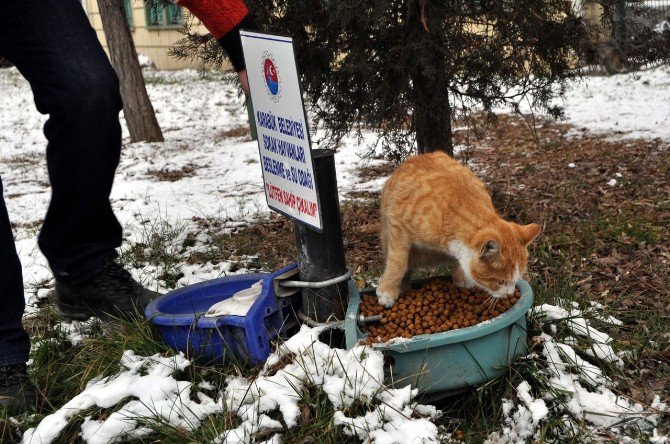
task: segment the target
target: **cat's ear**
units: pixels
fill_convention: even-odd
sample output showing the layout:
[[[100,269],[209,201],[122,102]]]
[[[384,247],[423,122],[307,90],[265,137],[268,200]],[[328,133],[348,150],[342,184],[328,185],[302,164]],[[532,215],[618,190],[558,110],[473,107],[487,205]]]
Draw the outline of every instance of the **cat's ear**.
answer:
[[[497,256],[500,252],[500,246],[498,242],[494,240],[486,240],[482,245],[480,249],[480,256],[486,258],[491,258]]]
[[[542,228],[539,224],[532,223],[534,224],[527,224],[529,225],[518,226],[518,230],[522,240],[525,245],[527,245],[535,239],[540,233]]]

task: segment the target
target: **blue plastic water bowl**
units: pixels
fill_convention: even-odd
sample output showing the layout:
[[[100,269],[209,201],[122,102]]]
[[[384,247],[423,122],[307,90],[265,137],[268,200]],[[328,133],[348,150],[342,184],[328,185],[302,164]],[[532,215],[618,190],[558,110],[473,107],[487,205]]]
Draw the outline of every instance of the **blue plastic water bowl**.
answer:
[[[421,392],[426,400],[435,399],[455,394],[484,383],[502,375],[518,356],[527,354],[527,343],[526,314],[533,304],[533,294],[531,286],[524,280],[519,280],[516,284],[522,296],[509,310],[497,317],[476,325],[446,332],[419,335],[401,342],[386,344],[373,344],[374,348],[383,352],[385,359],[385,377],[388,384],[399,387],[410,384]],[[351,348],[368,336],[359,329],[357,319],[359,315],[360,293],[350,286],[350,296],[347,314],[345,321],[346,348]]]
[[[222,363],[232,359],[235,362],[254,365],[265,361],[271,350],[271,340],[285,333],[297,325],[297,320],[293,314],[299,299],[299,294],[284,299],[276,296],[274,279],[278,276],[296,269],[296,263],[272,273],[261,273],[237,275],[215,279],[184,287],[161,296],[150,303],[145,310],[146,317],[159,328],[164,341],[175,350],[182,351],[189,356],[209,363]],[[255,301],[245,316],[226,315],[213,317],[203,316],[212,305],[232,297],[237,292],[248,288],[262,280],[260,295]]]

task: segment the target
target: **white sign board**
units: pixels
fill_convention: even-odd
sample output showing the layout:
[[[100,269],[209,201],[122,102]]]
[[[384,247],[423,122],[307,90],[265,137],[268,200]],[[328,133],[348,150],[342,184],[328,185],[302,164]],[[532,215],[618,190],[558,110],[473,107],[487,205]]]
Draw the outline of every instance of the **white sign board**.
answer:
[[[240,32],[257,132],[266,199],[270,208],[312,226],[318,230],[322,229],[320,206],[318,202],[310,142],[296,65],[292,39],[288,37],[247,31]]]

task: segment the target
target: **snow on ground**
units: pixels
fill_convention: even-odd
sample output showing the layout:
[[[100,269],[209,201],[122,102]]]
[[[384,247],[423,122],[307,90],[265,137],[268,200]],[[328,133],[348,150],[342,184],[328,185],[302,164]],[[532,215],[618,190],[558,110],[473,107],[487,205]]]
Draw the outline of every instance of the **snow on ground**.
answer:
[[[318,336],[325,329],[302,326],[300,332],[281,345],[278,350],[269,357],[259,376],[251,381],[243,377],[229,378],[225,393],[225,401],[230,412],[234,411],[243,421],[237,429],[223,433],[217,443],[231,443],[246,442],[248,438],[268,427],[279,431],[283,430],[282,424],[269,418],[266,414],[279,409],[287,427],[291,428],[298,424],[301,412],[299,405],[304,390],[311,386],[323,390],[335,409],[334,424],[343,426],[346,434],[359,437],[362,442],[389,443],[420,442],[425,443],[438,442],[439,428],[429,420],[439,416],[435,407],[419,405],[411,400],[419,391],[408,386],[401,389],[384,388],[384,358],[381,352],[366,346],[357,346],[349,350],[334,349],[319,341]],[[365,416],[348,417],[344,411],[356,402],[376,405]],[[274,373],[274,367],[285,357],[291,357],[293,361]]]
[[[128,143],[128,133],[124,122],[124,146],[111,197],[114,211],[124,228],[126,237],[131,241],[140,241],[152,225],[163,224],[174,227],[189,225],[193,216],[229,218],[236,221],[244,221],[269,211],[262,188],[262,174],[256,142],[228,135],[238,129],[248,127],[247,113],[234,85],[213,74],[203,77],[196,71],[186,70],[174,72],[147,71],[147,88],[166,141],[162,143]],[[0,104],[0,174],[10,218],[15,225],[15,239],[23,267],[28,297],[36,295],[34,288],[50,281],[51,273],[36,243],[36,236],[50,199],[50,191],[44,157],[46,142],[41,130],[46,118],[36,111],[28,84],[15,69],[1,69],[0,74],[0,90],[12,92],[4,96]],[[340,194],[358,189],[371,190],[381,187],[381,181],[360,182],[355,171],[363,162],[359,156],[366,148],[346,139],[335,156]],[[181,284],[217,277],[225,270],[225,266],[205,265],[184,271],[187,277]],[[177,181],[159,180],[166,173],[182,175]]]
[[[636,430],[654,442],[663,442],[669,438],[659,435],[656,429],[659,414],[668,407],[658,399],[658,403],[652,404],[652,411],[647,411],[640,403],[634,403],[619,395],[614,382],[604,375],[601,369],[584,359],[573,345],[577,345],[575,340],[561,342],[557,337],[543,333],[530,341],[543,343],[541,356],[531,353],[527,358],[543,360],[546,367],[542,372],[548,383],[537,398],[531,394],[531,385],[525,380],[517,386],[517,400],[503,400],[503,431],[494,432],[488,438],[485,444],[513,444],[541,440],[542,422],[550,413],[547,403],[551,403],[554,416],[561,418],[562,424],[555,427],[569,436],[575,431],[582,430],[595,441],[601,432],[607,431],[615,442],[639,442],[628,438],[628,430]],[[593,342],[591,349],[587,348],[584,354],[589,357],[597,357],[618,365],[620,360],[610,348],[611,338],[591,326],[589,321],[582,316],[583,312],[573,305],[570,309],[547,304],[532,308],[532,313],[554,330],[559,323],[575,334],[587,338]],[[603,307],[593,306],[594,311]],[[600,353],[606,349],[609,353]],[[587,442],[587,435],[582,435]]]
[[[625,138],[661,139],[667,142],[670,138],[670,67],[664,66],[640,72],[608,76],[592,76],[579,81],[572,82],[567,89],[564,100],[557,100],[556,103],[564,105],[568,123],[612,139]]]
[[[54,441],[74,416],[93,407],[110,408],[128,399],[122,407],[99,421],[88,416],[81,426],[81,436],[88,444],[105,444],[147,436],[152,432],[147,423],[170,423],[188,430],[196,429],[207,415],[231,411],[241,420],[238,427],[221,432],[215,443],[250,443],[258,433],[283,431],[283,424],[267,415],[279,409],[287,428],[295,427],[302,413],[299,403],[308,387],[319,387],[326,393],[335,411],[335,424],[342,426],[347,434],[379,444],[415,442],[437,443],[440,430],[431,420],[439,415],[433,406],[420,405],[412,400],[418,393],[409,386],[402,389],[390,389],[383,386],[384,369],[382,352],[361,345],[350,350],[332,349],[317,338],[324,328],[310,328],[304,325],[300,332],[284,343],[268,359],[259,376],[250,381],[242,377],[230,377],[225,388],[216,401],[206,393],[213,388],[207,382],[196,385],[189,381],[177,380],[174,374],[187,368],[191,363],[180,354],[173,357],[143,357],[127,350],[120,361],[125,370],[109,378],[96,378],[89,382],[85,390],[24,434],[22,442],[28,444],[48,444]],[[375,408],[364,416],[347,417],[344,411],[356,402],[375,404]],[[288,355],[292,362],[277,370],[275,365]]]
[[[563,308],[545,304],[530,309],[542,320],[548,319],[553,321],[567,319],[566,323],[571,332],[578,336],[588,338],[592,343],[591,348],[586,352],[591,356],[597,356],[598,358],[611,363],[623,369],[623,362],[620,357],[616,355],[610,344],[612,343],[612,338],[608,335],[590,326],[588,321],[582,315],[582,311],[574,307],[568,310]]]
[[[555,99],[551,104],[561,106],[565,110],[564,122],[574,126],[574,130],[567,133],[568,136],[579,136],[582,130],[602,136],[608,140],[633,139],[660,139],[667,145],[670,138],[670,66],[661,66],[642,71],[610,76],[597,75],[584,77],[567,82],[565,93],[563,97]],[[518,103],[521,113],[530,113],[531,109],[528,101],[524,99]],[[509,112],[509,108],[496,108],[496,112],[505,113]]]
[[[190,430],[196,429],[208,415],[230,413],[236,417],[233,428],[220,432],[215,444],[250,443],[257,436],[274,434],[273,442],[281,442],[281,433],[300,424],[303,402],[315,388],[323,392],[334,411],[333,421],[346,434],[374,444],[453,442],[435,422],[441,413],[432,406],[422,405],[413,400],[418,393],[409,386],[395,389],[384,386],[384,357],[379,350],[363,345],[347,350],[332,348],[318,339],[325,327],[313,328],[303,326],[298,333],[280,345],[268,358],[260,372],[254,377],[230,376],[217,394],[211,384],[205,381],[198,384],[177,378],[191,363],[181,354],[170,357],[155,356],[142,357],[127,349],[121,360],[122,370],[114,376],[92,379],[83,391],[25,433],[22,443],[48,444],[54,441],[72,417],[96,407],[110,414],[87,416],[81,426],[81,435],[86,443],[111,443],[151,435],[151,426],[168,423]],[[489,444],[520,444],[541,439],[551,418],[553,434],[567,438],[578,432],[585,441],[607,435],[615,442],[647,442],[630,438],[631,429],[655,444],[669,441],[656,428],[660,414],[669,408],[657,395],[648,409],[619,395],[614,382],[586,359],[594,357],[571,341],[543,333],[530,341],[541,344],[541,353],[532,352],[524,359],[535,361],[540,373],[533,376],[535,387],[525,380],[517,385],[515,398],[502,400],[503,416],[501,430],[491,433],[485,442]],[[545,304],[534,308],[534,314],[549,326],[562,326],[581,336],[603,341],[606,336],[594,329],[575,306],[569,309]],[[367,405],[367,411],[360,413],[360,405]],[[545,381],[538,386],[537,379]]]
[[[152,225],[163,223],[172,227],[190,223],[192,217],[220,217],[243,221],[268,212],[262,188],[261,172],[256,142],[230,136],[235,130],[248,125],[247,114],[235,86],[215,74],[204,76],[190,70],[167,72],[147,70],[147,87],[166,140],[163,144],[128,143],[127,130],[124,124],[124,147],[111,198],[117,216],[124,227],[126,237],[132,241],[139,241]],[[0,89],[12,92],[5,95],[0,103],[0,171],[10,217],[15,226],[15,238],[22,263],[28,296],[36,296],[36,288],[50,281],[51,275],[45,260],[37,248],[36,237],[50,198],[50,192],[44,159],[45,143],[42,127],[47,118],[36,112],[28,84],[15,69],[1,69],[0,74]],[[660,67],[646,71],[609,77],[590,77],[569,86],[563,103],[569,123],[613,138],[634,137],[670,139],[670,67]],[[381,188],[382,181],[360,182],[355,171],[362,161],[359,156],[368,150],[350,139],[344,141],[336,156],[338,179],[341,195],[356,189],[372,190]],[[226,271],[224,266],[208,266],[184,270],[186,277],[180,285],[217,276]],[[177,181],[159,180],[167,174],[182,175]]]
[[[436,410],[416,404],[409,389],[391,391],[381,386],[383,359],[373,350],[361,346],[348,351],[334,350],[315,340],[319,331],[304,327],[300,334],[290,340],[272,356],[259,376],[253,380],[230,378],[222,397],[214,401],[205,391],[212,388],[177,380],[174,373],[190,365],[184,358],[141,357],[127,350],[121,363],[125,369],[111,378],[91,380],[85,390],[23,437],[34,442],[50,442],[74,414],[94,406],[108,408],[130,397],[124,406],[103,420],[88,418],[82,426],[82,436],[90,442],[110,442],[147,433],[141,422],[128,419],[146,417],[196,427],[205,415],[233,407],[241,425],[220,435],[219,442],[235,441],[256,431],[282,428],[266,414],[278,407],[287,426],[296,422],[298,393],[307,383],[322,387],[336,411],[335,422],[353,435],[379,443],[412,441],[411,436],[421,436],[424,443],[437,440],[439,429],[431,422]],[[113,206],[129,241],[140,241],[152,224],[163,223],[171,226],[190,225],[192,217],[219,217],[242,223],[268,211],[261,186],[261,173],[256,142],[235,138],[235,130],[248,125],[246,112],[234,86],[211,74],[203,79],[194,71],[150,72],[147,87],[167,142],[159,144],[129,143],[124,125],[125,144],[112,195]],[[525,380],[517,388],[518,399],[505,401],[503,430],[490,436],[489,442],[519,442],[537,436],[552,408],[565,411],[565,427],[578,427],[573,418],[582,418],[594,432],[624,418],[649,429],[650,442],[666,442],[653,428],[656,416],[612,393],[610,380],[588,360],[603,359],[620,366],[620,357],[613,353],[610,337],[592,328],[577,307],[566,308],[543,306],[536,311],[549,324],[563,323],[574,335],[562,341],[544,334],[544,355],[530,357],[547,361],[547,378],[553,388],[566,393],[569,401],[557,407],[549,392],[536,394]],[[47,119],[36,112],[28,85],[14,68],[0,70],[0,90],[9,91],[0,102],[0,167],[6,203],[15,228],[15,237],[23,265],[28,297],[44,298],[51,276],[45,260],[36,247],[36,236],[50,197],[44,157],[45,143],[41,128]],[[636,74],[590,78],[569,87],[564,102],[569,123],[612,137],[668,138],[670,134],[670,68],[662,67]],[[362,182],[355,173],[362,161],[358,155],[368,150],[352,140],[345,140],[336,156],[340,195],[356,189],[380,189],[382,181]],[[183,266],[187,276],[180,284],[211,278],[229,270],[226,263]],[[348,417],[345,409],[358,399],[375,406],[366,416]],[[275,372],[269,368],[289,352],[298,357]],[[66,331],[74,344],[85,334],[85,325]],[[583,357],[574,347],[582,340],[593,341]],[[159,179],[167,173],[183,176],[174,182]],[[658,400],[656,410],[668,408]],[[614,324],[618,320],[601,318]],[[270,441],[279,442],[279,434]]]
[[[104,420],[95,420],[87,417],[81,427],[83,440],[90,444],[107,444],[123,439],[138,438],[150,434],[151,430],[141,426],[137,419],[146,418],[159,418],[187,429],[197,428],[204,417],[221,411],[219,405],[201,391],[197,393],[198,403],[190,399],[192,384],[188,381],[177,381],[172,375],[177,371],[182,371],[191,364],[182,354],[171,357],[163,357],[156,355],[149,357],[138,356],[131,351],[126,351],[120,361],[125,370],[109,378],[96,378],[90,381],[85,389],[54,413],[44,418],[36,428],[27,430],[22,439],[23,443],[48,444],[54,441],[74,416],[94,406],[106,408],[112,407],[127,398],[134,398]]]

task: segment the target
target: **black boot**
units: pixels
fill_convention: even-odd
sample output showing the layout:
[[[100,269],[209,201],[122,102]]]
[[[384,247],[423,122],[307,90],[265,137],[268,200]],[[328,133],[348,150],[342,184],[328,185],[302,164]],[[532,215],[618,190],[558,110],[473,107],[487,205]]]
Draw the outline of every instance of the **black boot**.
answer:
[[[67,319],[84,321],[93,316],[103,319],[117,317],[129,320],[143,317],[145,307],[160,294],[146,289],[136,281],[132,277],[128,271],[110,259],[94,277],[80,284],[69,284],[56,281],[55,290],[55,297],[56,307],[60,315]]]
[[[8,415],[14,415],[19,414],[24,412],[36,404],[36,393],[34,388],[27,375],[27,369],[25,364],[15,364],[6,366],[0,366],[0,408],[6,408]]]

